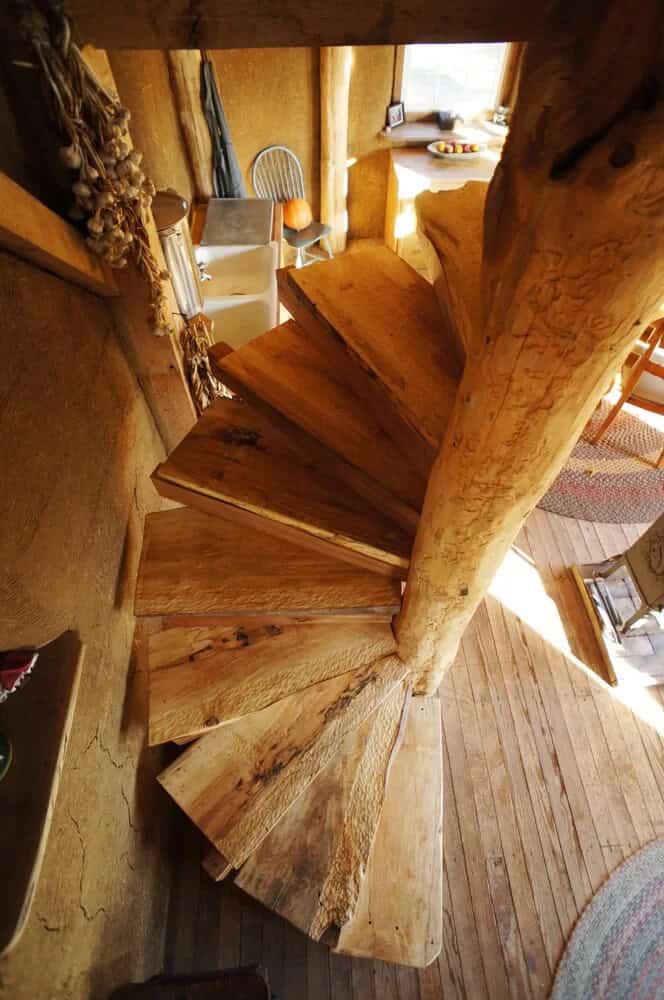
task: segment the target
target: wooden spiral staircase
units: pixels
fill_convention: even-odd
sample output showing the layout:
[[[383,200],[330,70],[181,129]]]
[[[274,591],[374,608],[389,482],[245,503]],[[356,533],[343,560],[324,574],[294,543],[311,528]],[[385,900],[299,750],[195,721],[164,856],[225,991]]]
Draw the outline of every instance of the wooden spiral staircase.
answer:
[[[294,318],[231,354],[218,345],[211,353],[216,372],[238,396],[215,403],[152,477],[160,494],[187,505],[148,517],[136,602],[137,615],[161,617],[160,629],[150,636],[149,741],[191,743],[160,777],[162,786],[211,841],[205,867],[215,879],[233,872],[236,884],[318,941],[322,937],[340,952],[425,967],[437,956],[442,944],[442,771],[440,707],[437,697],[413,697],[410,669],[397,655],[390,619],[398,612],[412,544],[429,473],[453,404],[461,372],[454,345],[442,335],[439,307],[432,287],[390,250],[370,248],[301,270],[280,273],[280,296]]]

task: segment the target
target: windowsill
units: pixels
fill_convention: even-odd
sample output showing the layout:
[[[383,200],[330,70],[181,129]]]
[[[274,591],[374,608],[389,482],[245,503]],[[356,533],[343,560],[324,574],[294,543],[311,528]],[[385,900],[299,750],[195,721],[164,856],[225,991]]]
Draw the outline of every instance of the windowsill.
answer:
[[[467,136],[468,141],[479,141],[491,146],[502,146],[507,130],[504,135],[496,135],[492,128],[485,128],[485,123],[492,127],[492,123],[486,123],[481,120],[473,120],[467,123],[460,124],[455,132],[441,131],[436,123],[431,121],[422,120],[405,123],[390,130],[383,129],[379,135],[395,146],[420,146],[461,135]]]

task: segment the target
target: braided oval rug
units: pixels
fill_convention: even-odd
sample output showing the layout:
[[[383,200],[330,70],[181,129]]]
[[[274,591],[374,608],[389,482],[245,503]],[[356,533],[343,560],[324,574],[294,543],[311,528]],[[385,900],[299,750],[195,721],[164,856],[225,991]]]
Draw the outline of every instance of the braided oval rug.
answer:
[[[664,839],[658,839],[622,864],[593,898],[578,921],[559,964],[550,1000],[661,1000],[664,996]]]
[[[645,523],[653,521],[664,512],[664,468],[658,469],[653,467],[664,446],[664,431],[660,430],[662,418],[658,419],[656,426],[634,407],[625,407],[598,445],[591,444],[588,438],[610,410],[610,402],[605,397],[593,415],[565,466],[551,488],[538,505],[547,511],[569,517],[598,522]]]

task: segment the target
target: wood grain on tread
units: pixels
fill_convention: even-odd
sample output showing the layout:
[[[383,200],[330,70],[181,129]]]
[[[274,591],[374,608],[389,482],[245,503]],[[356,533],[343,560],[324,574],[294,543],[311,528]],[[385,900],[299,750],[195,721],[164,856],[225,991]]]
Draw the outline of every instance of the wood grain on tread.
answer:
[[[472,353],[475,339],[482,326],[482,302],[481,273],[484,207],[489,184],[481,181],[470,181],[460,188],[450,191],[425,191],[418,195],[415,201],[419,235],[428,259],[429,273],[446,324],[453,334],[462,358]]]
[[[454,404],[461,371],[454,340],[446,331],[434,290],[413,268],[386,247],[372,247],[300,270],[291,269],[279,272],[279,287],[281,300],[297,321],[307,331],[320,324],[337,333],[355,357],[385,388],[401,416],[435,448],[439,447]]]
[[[234,880],[237,885],[316,940],[330,927],[342,925],[354,911],[374,838],[383,799],[390,762],[397,749],[408,704],[408,690],[405,682],[393,690],[376,712],[357,729],[346,736],[333,761],[324,769],[241,869]]]
[[[300,544],[307,544],[308,539],[328,543],[341,559],[346,552],[373,568],[396,575],[402,575],[407,568],[411,543],[405,532],[328,471],[336,458],[323,445],[301,431],[299,440],[246,403],[223,398],[208,408],[192,430],[153,475],[157,490],[169,496],[169,485],[185,492],[189,505],[209,511],[218,505],[222,516],[233,507],[262,520],[267,533],[274,526]]]
[[[146,518],[142,558],[136,587],[135,610],[136,615],[249,616],[267,616],[266,623],[274,616],[318,617],[341,616],[387,620],[397,611],[400,603],[400,584],[398,580],[379,575],[265,533],[247,530],[235,523],[187,508],[150,513]]]
[[[404,965],[425,967],[435,959],[442,947],[442,750],[440,699],[415,697],[411,700],[404,738],[390,771],[388,787],[369,863],[353,918],[342,927],[336,950],[349,955],[375,958]]]
[[[313,337],[294,321],[290,320],[240,348],[227,357],[219,356],[213,347],[210,352],[212,364],[220,378],[246,398],[247,391],[263,399],[355,466],[363,470],[417,513],[421,509],[428,476],[434,457],[433,449],[423,448],[410,427],[401,420],[385,393],[348,352],[340,339],[323,330]]]
[[[325,681],[252,715],[220,727],[197,741],[158,777],[164,788],[234,868],[238,868],[253,852],[320,771],[334,758],[346,734],[359,726],[406,676],[408,670],[396,656],[387,656],[365,667]]]
[[[164,630],[151,636],[149,642],[149,744],[154,745],[174,739],[199,735],[221,724],[246,716],[286,697],[327,679],[362,667],[394,651],[394,640],[389,623],[348,623],[281,625],[276,623],[256,625],[236,621],[214,626],[195,625]]]

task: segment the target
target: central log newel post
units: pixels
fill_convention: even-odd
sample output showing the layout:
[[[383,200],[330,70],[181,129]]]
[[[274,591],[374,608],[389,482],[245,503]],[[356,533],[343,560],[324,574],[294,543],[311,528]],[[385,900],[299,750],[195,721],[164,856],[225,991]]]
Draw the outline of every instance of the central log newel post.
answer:
[[[662,3],[649,0],[638,6],[624,1],[607,4],[582,36],[566,43],[532,42],[528,48],[510,134],[486,201],[482,274],[483,320],[475,335],[448,429],[431,475],[417,535],[402,610],[395,622],[399,654],[417,674],[419,692],[433,693],[452,662],[464,630],[524,520],[560,470],[609,381],[664,296],[664,95],[662,84]]]

